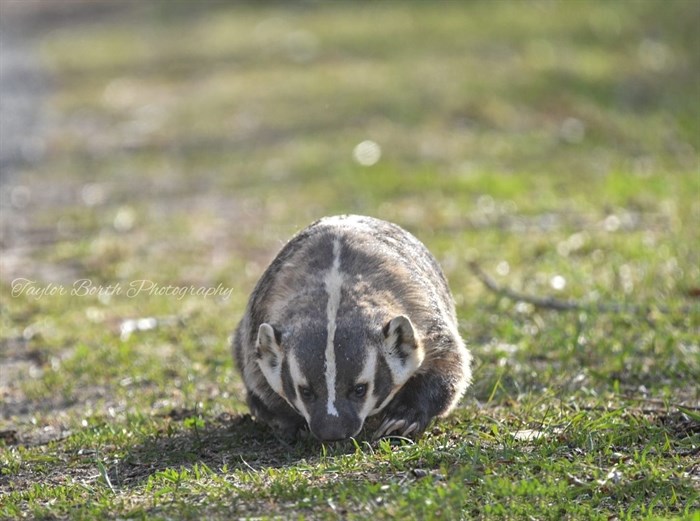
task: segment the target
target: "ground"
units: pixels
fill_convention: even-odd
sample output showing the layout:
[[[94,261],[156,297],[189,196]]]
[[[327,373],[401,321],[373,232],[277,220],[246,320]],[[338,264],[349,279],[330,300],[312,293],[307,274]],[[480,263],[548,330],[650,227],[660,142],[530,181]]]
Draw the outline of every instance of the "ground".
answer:
[[[0,517],[56,519],[134,518],[167,519],[291,518],[296,519],[700,519],[700,258],[699,4],[689,1],[584,2],[350,3],[251,6],[196,2],[107,3],[93,10],[74,0],[63,11],[50,2],[30,2],[29,12],[2,0],[3,18],[13,16],[23,54],[31,36],[33,63],[42,64],[26,89],[35,101],[22,152],[1,163]],[[421,239],[442,263],[455,295],[461,331],[474,355],[474,382],[455,414],[434,424],[416,444],[394,438],[373,443],[369,434],[349,443],[324,445],[308,440],[285,446],[249,417],[227,342],[255,282],[285,239],[319,216],[348,212],[375,215],[401,224]],[[499,286],[528,297],[522,301],[488,288],[469,265],[475,263]],[[575,302],[570,312],[540,307],[528,296]]]

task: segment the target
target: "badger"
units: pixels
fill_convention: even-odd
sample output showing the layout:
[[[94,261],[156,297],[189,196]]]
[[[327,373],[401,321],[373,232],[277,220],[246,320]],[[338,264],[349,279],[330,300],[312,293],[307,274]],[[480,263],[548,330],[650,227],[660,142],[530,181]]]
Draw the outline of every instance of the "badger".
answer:
[[[336,441],[358,436],[369,416],[377,415],[375,438],[392,435],[419,438],[434,417],[444,417],[455,407],[471,380],[471,356],[458,331],[454,303],[446,279],[436,259],[419,240],[396,224],[365,216],[345,215],[319,219],[293,237],[280,251],[255,286],[243,316],[233,335],[232,350],[247,391],[247,403],[254,418],[269,425],[281,439],[293,439],[306,430],[320,441]]]

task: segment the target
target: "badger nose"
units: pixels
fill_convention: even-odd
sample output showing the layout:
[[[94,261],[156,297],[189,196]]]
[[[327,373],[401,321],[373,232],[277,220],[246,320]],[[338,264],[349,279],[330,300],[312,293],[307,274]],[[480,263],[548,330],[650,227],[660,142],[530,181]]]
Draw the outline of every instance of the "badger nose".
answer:
[[[321,425],[316,429],[312,429],[312,433],[321,441],[326,441],[330,442],[339,441],[349,438],[351,434],[346,431],[342,426],[331,423],[326,423]]]
[[[311,422],[310,427],[312,434],[321,441],[326,441],[331,442],[345,440],[358,434],[362,426],[358,419],[327,417],[319,421]]]

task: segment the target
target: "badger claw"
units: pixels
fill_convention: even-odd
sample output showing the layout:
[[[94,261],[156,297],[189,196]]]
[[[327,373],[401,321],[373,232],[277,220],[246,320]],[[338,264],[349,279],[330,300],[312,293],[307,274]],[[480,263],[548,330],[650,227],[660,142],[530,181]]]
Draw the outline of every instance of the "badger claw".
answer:
[[[405,437],[418,430],[419,426],[418,422],[415,422],[411,424],[400,434]]]
[[[409,421],[405,419],[387,418],[382,423],[375,432],[373,436],[374,440],[393,434],[404,437],[408,437],[410,435],[420,431],[420,426],[419,422],[415,422],[409,423]]]
[[[373,437],[375,440],[384,436],[394,435],[416,439],[421,435],[432,419],[432,418],[420,405],[412,400],[400,399],[390,404],[384,412],[384,417]]]
[[[406,425],[406,420],[403,419],[387,418],[382,423],[375,432],[373,437],[375,440],[381,437],[386,436],[393,432],[399,431]]]

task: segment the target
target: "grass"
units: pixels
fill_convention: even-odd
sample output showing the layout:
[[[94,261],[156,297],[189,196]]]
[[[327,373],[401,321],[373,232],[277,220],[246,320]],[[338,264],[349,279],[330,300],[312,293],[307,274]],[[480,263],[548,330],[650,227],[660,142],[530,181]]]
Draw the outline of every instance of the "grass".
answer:
[[[374,3],[254,7],[155,2],[124,9],[97,24],[84,23],[41,33],[39,50],[52,75],[43,157],[2,185],[3,256],[0,355],[0,517],[55,519],[138,518],[445,519],[700,519],[700,335],[699,288],[700,146],[698,8],[691,1],[567,2]],[[366,213],[400,223],[424,241],[444,266],[456,298],[462,332],[475,355],[474,383],[459,409],[414,444],[368,440],[325,446],[307,440],[285,447],[246,415],[244,391],[226,345],[252,287],[278,248],[294,232],[320,216],[342,212]],[[650,307],[641,313],[557,312],[510,301],[488,291],[466,268],[474,260],[500,283],[526,293]],[[227,296],[128,294],[139,280],[180,287],[229,288]],[[380,162],[366,168],[352,161],[353,146],[368,138],[382,146]],[[36,291],[12,295],[13,279],[30,278]],[[88,279],[93,295],[76,292],[76,281]],[[66,294],[37,295],[51,282]]]

